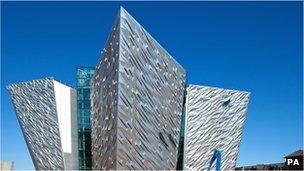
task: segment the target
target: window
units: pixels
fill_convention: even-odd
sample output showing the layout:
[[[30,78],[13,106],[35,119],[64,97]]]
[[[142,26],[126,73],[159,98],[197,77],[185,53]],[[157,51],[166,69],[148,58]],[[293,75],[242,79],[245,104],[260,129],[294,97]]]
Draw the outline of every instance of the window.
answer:
[[[83,99],[86,100],[90,100],[90,89],[86,89],[88,88],[84,89],[83,90]]]
[[[162,133],[159,132],[159,137],[163,144],[164,144],[167,149],[168,145],[165,140],[164,135],[163,137]]]
[[[173,138],[171,134],[168,135],[170,141],[175,148],[176,146],[176,145]]]
[[[226,101],[223,103],[223,106],[228,106],[229,102],[230,104],[230,99]]]
[[[83,102],[83,108],[86,109],[90,109],[90,101],[86,101],[88,100],[84,101]]]

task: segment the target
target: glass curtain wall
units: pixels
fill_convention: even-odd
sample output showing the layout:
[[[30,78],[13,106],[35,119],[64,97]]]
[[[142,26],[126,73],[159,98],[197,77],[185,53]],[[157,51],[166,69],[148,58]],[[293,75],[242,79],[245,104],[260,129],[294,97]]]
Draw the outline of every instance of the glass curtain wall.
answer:
[[[77,69],[77,105],[78,135],[78,139],[79,161],[79,169],[82,170],[90,170],[92,165],[91,148],[91,123],[90,116],[91,118],[90,107],[90,80],[94,73],[94,68],[90,67],[80,67],[78,68]]]

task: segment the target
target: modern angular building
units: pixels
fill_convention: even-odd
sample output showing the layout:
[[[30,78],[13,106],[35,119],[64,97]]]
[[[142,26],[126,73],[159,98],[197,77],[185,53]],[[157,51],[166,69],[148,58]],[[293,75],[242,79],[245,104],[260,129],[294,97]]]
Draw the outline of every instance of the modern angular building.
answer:
[[[204,86],[190,85],[187,89],[186,103],[185,124],[184,160],[184,170],[207,170],[211,168],[214,168],[215,164],[211,165],[211,160],[214,156],[215,150],[219,155],[217,160],[220,160],[221,170],[234,170],[236,165],[236,161],[240,144],[242,132],[250,94],[247,92],[210,87]]]
[[[77,110],[78,132],[78,138],[79,160],[79,169],[82,170],[87,170],[91,169],[92,162],[91,145],[91,114],[90,109],[91,111],[90,102],[91,104],[90,97],[90,80],[94,73],[94,68],[88,67],[81,67],[77,68]]]
[[[107,41],[101,59],[97,65],[91,84],[92,118],[92,153],[93,169],[118,169],[123,170],[136,169],[140,170],[145,169],[154,169],[159,170],[176,169],[180,129],[181,117],[182,112],[185,87],[186,72],[160,44],[131,16],[122,8],[121,8],[115,22]]]
[[[235,168],[243,127],[249,101],[249,92],[194,85],[186,86],[186,71],[135,19],[121,7],[106,43],[100,60],[95,68],[83,67],[77,69],[77,99],[75,90],[51,78],[37,80],[9,85],[8,88],[19,122],[36,169],[41,170],[76,170],[80,169],[109,170],[172,170],[176,169],[195,170],[207,170],[214,169],[231,170]],[[217,164],[212,163],[216,160]]]
[[[76,98],[76,94],[75,90],[51,78],[44,78],[46,79],[41,79],[24,82],[7,86],[16,112],[18,120],[35,167],[38,170],[64,170],[62,169],[74,170],[78,170],[78,156],[77,133]]]

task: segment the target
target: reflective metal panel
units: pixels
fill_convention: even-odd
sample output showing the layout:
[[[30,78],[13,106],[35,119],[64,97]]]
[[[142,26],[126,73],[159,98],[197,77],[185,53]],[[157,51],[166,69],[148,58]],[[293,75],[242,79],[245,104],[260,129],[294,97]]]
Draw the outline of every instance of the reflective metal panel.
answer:
[[[243,126],[249,100],[249,93],[245,92],[204,86],[191,85],[187,88],[186,107],[186,121],[184,153],[184,169],[197,170],[207,170],[215,149],[220,151],[222,160],[221,167],[222,170],[233,170],[235,166],[241,138]]]
[[[52,78],[46,78],[22,83],[9,85],[8,88],[17,116],[20,125],[35,167],[37,170],[61,169],[77,169],[78,167],[77,137],[76,106],[76,91],[56,81]]]
[[[172,57],[165,49],[161,47],[143,27],[131,16],[122,8],[121,8],[105,47],[101,62],[97,65],[95,73],[92,80],[92,139],[93,169],[176,169],[181,116],[183,104],[183,97],[186,72]]]
[[[120,19],[118,16],[112,28],[111,34],[109,36],[107,42],[103,51],[101,60],[98,63],[93,76],[91,80],[91,115],[92,131],[91,135],[92,139],[92,169],[96,170],[107,169],[116,169],[116,149],[117,120],[117,99],[118,93],[117,89],[118,77],[118,70],[119,48],[120,39],[119,38],[119,29]]]

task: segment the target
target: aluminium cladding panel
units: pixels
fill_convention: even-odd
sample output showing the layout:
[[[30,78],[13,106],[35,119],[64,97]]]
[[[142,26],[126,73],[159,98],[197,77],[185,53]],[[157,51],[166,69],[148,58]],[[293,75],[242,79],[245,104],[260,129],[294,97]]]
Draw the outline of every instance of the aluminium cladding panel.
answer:
[[[73,127],[77,123],[74,118],[76,118],[75,103],[75,90],[66,87],[62,84],[57,82],[52,78],[47,78],[9,85],[8,88],[17,116],[20,125],[35,167],[37,170],[62,169],[74,169],[73,164],[75,157],[77,160],[77,155],[75,149],[77,153],[77,135],[76,138],[76,142],[74,137],[67,137],[69,136],[74,136]],[[66,95],[69,95],[68,104],[62,104],[57,101],[66,100]],[[69,124],[68,119],[73,122]],[[72,113],[65,113],[68,111]],[[76,170],[77,168],[77,162],[76,164]]]
[[[186,72],[135,20],[122,8],[121,8],[105,48],[102,62],[98,64],[92,83],[93,93],[92,92],[93,108],[92,135],[93,169],[163,169],[176,169],[180,127],[180,123],[183,105],[183,97]]]
[[[121,7],[120,36],[119,75],[118,94],[118,117],[117,148],[118,152],[117,157],[117,169],[176,169],[181,117],[183,105],[183,99],[186,72],[158,42],[129,14]]]
[[[207,170],[208,168],[215,149],[219,150],[222,156],[221,167],[222,170],[232,170],[235,168],[242,132],[250,94],[247,92],[217,88],[202,86],[191,85],[187,88],[186,107],[186,115],[184,161],[184,169],[197,170]]]
[[[21,127],[35,167],[38,170],[60,169],[64,169],[64,165],[61,142],[60,137],[60,132],[58,122],[58,118],[56,110],[56,105],[54,87],[53,79],[47,78],[45,79],[35,80],[18,84],[13,84],[8,86],[8,88],[17,116],[19,123]]]
[[[94,74],[91,80],[91,121],[92,152],[92,170],[116,169],[116,144],[117,140],[116,136],[117,132],[117,97],[118,67],[119,45],[119,17],[117,17],[107,41],[103,50],[101,59],[97,65],[95,69]]]

